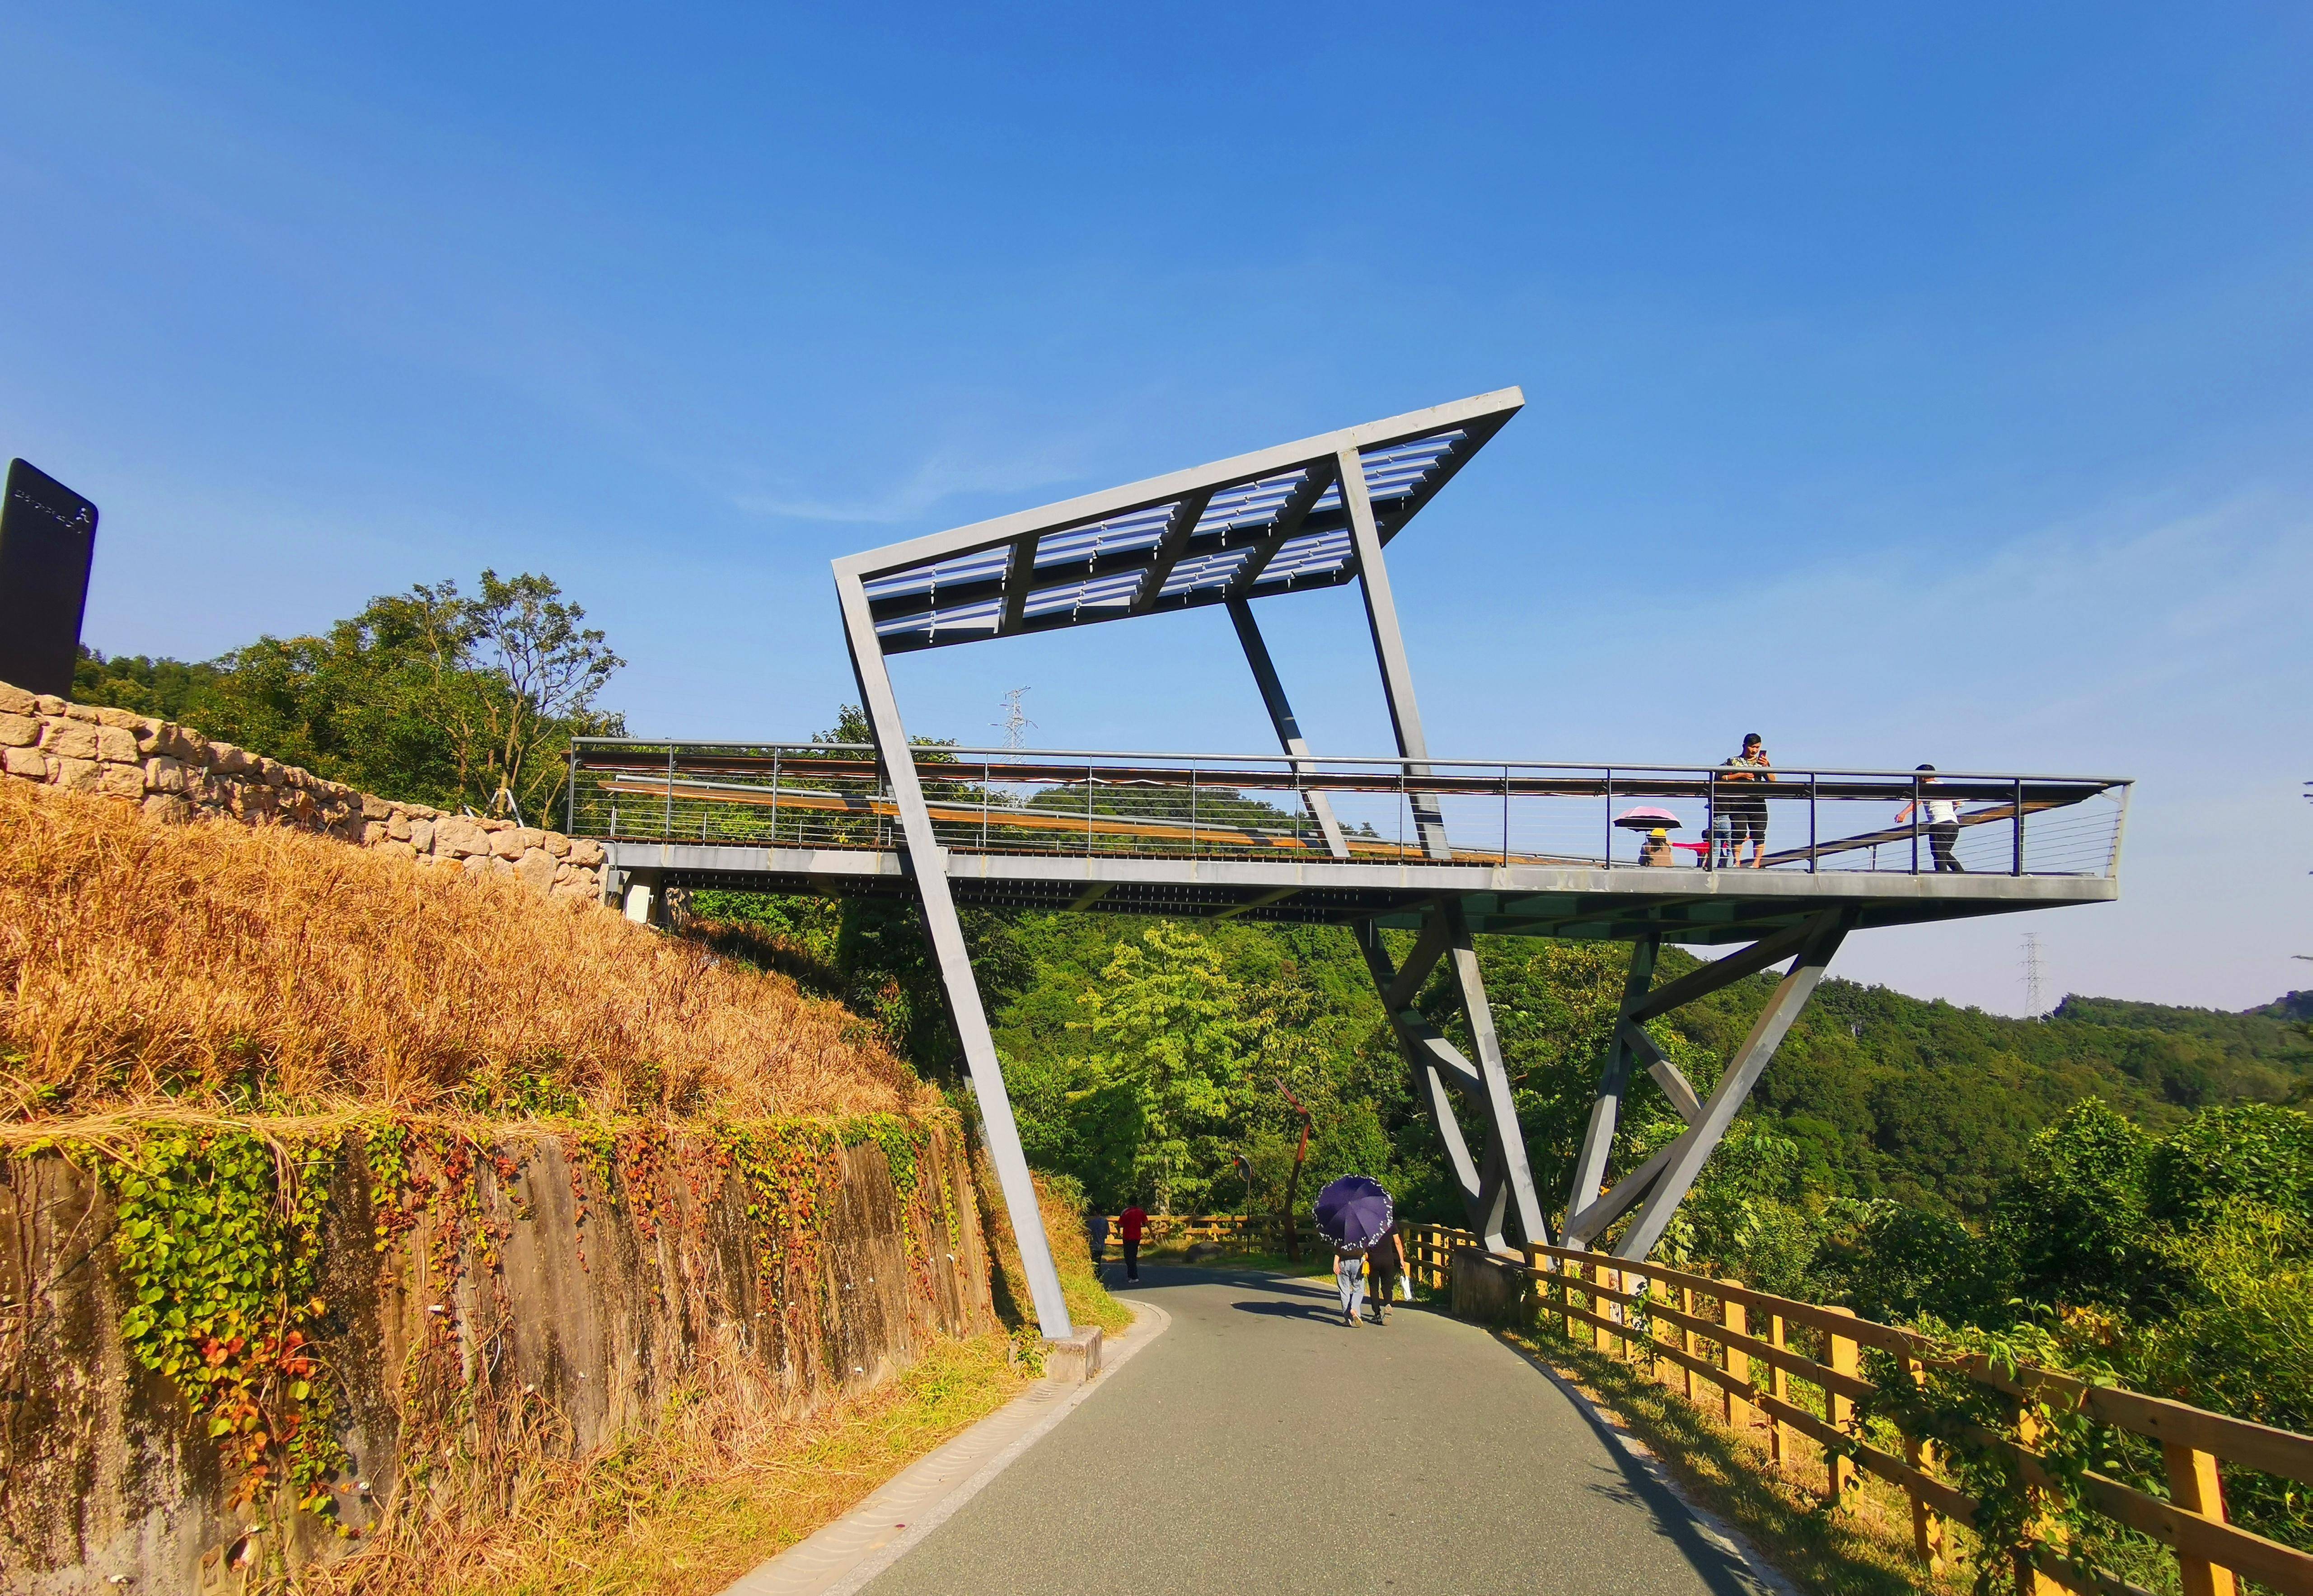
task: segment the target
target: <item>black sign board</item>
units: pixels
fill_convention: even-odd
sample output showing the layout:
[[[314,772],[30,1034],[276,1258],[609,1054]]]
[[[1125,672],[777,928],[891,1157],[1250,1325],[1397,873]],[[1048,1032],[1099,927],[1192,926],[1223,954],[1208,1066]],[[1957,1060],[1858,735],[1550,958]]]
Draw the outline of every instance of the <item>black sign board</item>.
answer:
[[[0,680],[31,692],[70,697],[98,521],[97,506],[18,458],[8,464],[4,504],[0,504]]]

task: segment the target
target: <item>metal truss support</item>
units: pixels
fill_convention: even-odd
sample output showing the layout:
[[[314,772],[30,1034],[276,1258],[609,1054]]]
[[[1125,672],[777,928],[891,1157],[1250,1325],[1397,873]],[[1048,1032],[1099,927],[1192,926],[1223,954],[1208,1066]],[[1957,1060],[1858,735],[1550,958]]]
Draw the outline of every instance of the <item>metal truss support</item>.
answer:
[[[1360,926],[1358,939],[1412,1075],[1412,1091],[1440,1137],[1474,1232],[1489,1249],[1503,1249],[1514,1240],[1549,1240],[1466,917],[1457,899],[1437,903],[1404,969],[1394,968],[1375,926]],[[1353,452],[1343,452],[1339,463],[1385,694],[1400,751],[1411,760],[1426,758],[1426,742],[1361,466]],[[1297,759],[1309,751],[1248,604],[1233,599],[1230,613],[1284,751]],[[1448,962],[1478,1059],[1468,1060],[1412,1005],[1413,998],[1441,957]],[[1419,800],[1414,813],[1426,851],[1436,859],[1451,860],[1441,814],[1433,801]],[[1323,794],[1306,795],[1333,857],[1348,857],[1346,840]],[[1480,1154],[1473,1160],[1452,1098],[1457,1091],[1475,1108],[1486,1128]]]
[[[1652,938],[1636,944],[1621,1009],[1569,1195],[1565,1245],[1587,1248],[1626,1212],[1638,1211],[1613,1250],[1618,1257],[1641,1260],[1650,1252],[1815,989],[1852,923],[1843,911],[1827,911],[1796,927],[1701,968],[1658,990],[1649,990],[1659,943]],[[1738,981],[1787,957],[1793,962],[1705,1101],[1642,1028],[1645,1022]],[[1681,1136],[1604,1192],[1601,1188],[1633,1057],[1641,1060],[1687,1125]]]
[[[1043,1337],[1056,1340],[1070,1335],[1073,1327],[1063,1295],[945,871],[945,857],[928,811],[863,585],[857,578],[840,574],[837,583],[852,661],[885,780],[901,822],[906,865],[919,894],[925,921],[978,1101],[987,1149],[995,1168]]]

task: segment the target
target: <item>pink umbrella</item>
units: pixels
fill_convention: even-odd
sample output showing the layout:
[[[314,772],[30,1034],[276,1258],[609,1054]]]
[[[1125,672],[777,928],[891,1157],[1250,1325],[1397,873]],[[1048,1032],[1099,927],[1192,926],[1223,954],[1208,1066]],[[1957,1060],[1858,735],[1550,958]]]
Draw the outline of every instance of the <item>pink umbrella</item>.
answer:
[[[1676,815],[1660,808],[1640,807],[1628,810],[1615,819],[1614,824],[1619,828],[1639,830],[1659,829],[1683,829],[1684,823]]]

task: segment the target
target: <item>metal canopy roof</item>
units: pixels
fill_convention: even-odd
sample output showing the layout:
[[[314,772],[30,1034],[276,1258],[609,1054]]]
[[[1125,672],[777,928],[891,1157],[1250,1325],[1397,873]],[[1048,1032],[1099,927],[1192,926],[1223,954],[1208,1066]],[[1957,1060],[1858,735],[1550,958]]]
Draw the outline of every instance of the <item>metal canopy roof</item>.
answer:
[[[861,579],[881,649],[888,654],[1342,583],[1359,575],[1340,480],[1342,459],[1356,457],[1382,540],[1390,540],[1524,403],[1522,390],[1511,388],[975,524],[837,561],[839,574]]]

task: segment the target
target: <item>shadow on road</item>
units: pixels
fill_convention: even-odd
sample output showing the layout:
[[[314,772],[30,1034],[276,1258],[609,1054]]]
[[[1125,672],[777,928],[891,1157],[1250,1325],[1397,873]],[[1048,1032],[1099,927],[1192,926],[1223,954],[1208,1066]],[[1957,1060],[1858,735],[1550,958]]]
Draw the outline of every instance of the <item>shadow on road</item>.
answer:
[[[1297,1319],[1322,1321],[1338,1320],[1340,1317],[1338,1307],[1330,1311],[1315,1303],[1287,1302],[1270,1301],[1238,1301],[1230,1305],[1238,1311],[1275,1318]]]

